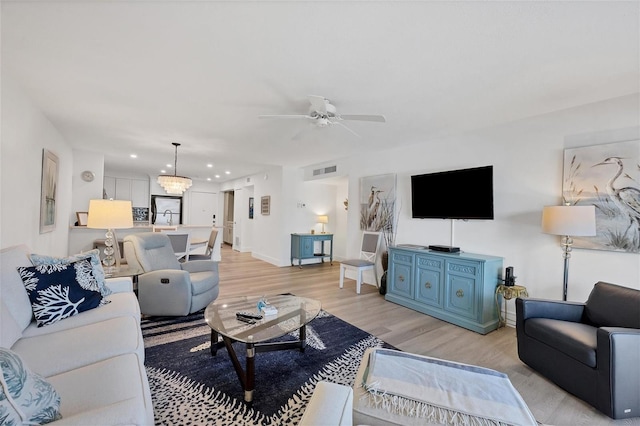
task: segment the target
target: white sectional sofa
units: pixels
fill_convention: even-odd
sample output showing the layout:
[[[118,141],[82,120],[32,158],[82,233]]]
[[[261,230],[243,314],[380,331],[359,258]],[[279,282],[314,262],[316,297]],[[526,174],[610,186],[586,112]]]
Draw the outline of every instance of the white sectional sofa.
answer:
[[[140,325],[140,311],[130,278],[108,279],[106,284],[114,293],[105,297],[111,302],[43,327],[36,326],[27,292],[16,268],[20,266],[31,266],[28,248],[24,246],[16,246],[0,251],[0,312],[1,316],[0,347],[9,349],[18,355],[32,372],[37,373],[53,386],[60,397],[60,412],[62,418],[48,424],[63,425],[153,425],[154,421],[150,390],[144,366],[144,348]]]

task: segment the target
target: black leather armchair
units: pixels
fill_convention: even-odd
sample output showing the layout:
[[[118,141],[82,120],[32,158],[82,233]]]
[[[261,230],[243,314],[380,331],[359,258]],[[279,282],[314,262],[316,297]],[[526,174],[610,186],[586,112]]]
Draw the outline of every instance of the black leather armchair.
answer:
[[[586,303],[517,298],[516,303],[516,321],[518,353],[521,360],[535,370],[569,392],[582,399],[610,417],[620,419],[640,416],[640,291],[604,282],[597,282]]]

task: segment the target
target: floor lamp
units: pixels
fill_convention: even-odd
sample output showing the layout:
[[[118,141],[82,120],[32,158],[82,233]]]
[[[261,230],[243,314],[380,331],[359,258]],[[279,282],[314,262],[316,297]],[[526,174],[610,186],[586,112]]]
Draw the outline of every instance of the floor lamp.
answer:
[[[596,236],[595,206],[585,206],[565,205],[563,206],[546,206],[543,208],[542,221],[542,230],[544,233],[563,236],[561,244],[563,249],[564,267],[563,292],[563,301],[567,301],[569,258],[570,258],[573,244],[572,236]]]
[[[102,229],[107,229],[105,244],[103,264],[106,275],[111,275],[117,271],[119,264],[119,251],[118,247],[114,248],[117,243],[115,236],[115,229],[133,228],[133,218],[132,205],[131,201],[95,199],[96,200],[90,200],[87,223],[87,228]],[[118,253],[117,259],[112,255]]]

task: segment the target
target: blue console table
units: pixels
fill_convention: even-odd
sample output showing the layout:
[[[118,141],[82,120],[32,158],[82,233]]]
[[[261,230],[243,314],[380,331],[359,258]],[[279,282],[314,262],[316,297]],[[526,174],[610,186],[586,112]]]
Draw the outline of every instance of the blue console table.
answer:
[[[323,263],[325,258],[329,257],[331,264],[333,259],[333,234],[326,234],[294,233],[291,236],[291,265],[294,266],[294,259],[298,259],[298,265],[301,269],[303,259],[319,259]],[[320,252],[315,252],[315,242],[320,242]],[[328,240],[330,246],[328,254],[325,246],[325,245]]]

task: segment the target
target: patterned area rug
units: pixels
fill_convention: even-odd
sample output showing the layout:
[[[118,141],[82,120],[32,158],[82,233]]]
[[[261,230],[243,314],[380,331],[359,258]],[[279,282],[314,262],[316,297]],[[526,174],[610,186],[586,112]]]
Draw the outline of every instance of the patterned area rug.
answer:
[[[307,346],[304,352],[293,350],[257,353],[255,361],[256,381],[253,405],[249,406],[244,403],[242,389],[226,349],[222,347],[214,358],[210,353],[210,332],[202,311],[185,317],[156,317],[142,320],[146,357],[146,365],[152,394],[156,425],[293,425],[298,423],[317,382],[322,380],[352,386],[364,351],[370,347],[392,347],[381,340],[343,321],[324,311],[307,326]],[[236,351],[244,367],[244,345],[236,343]],[[277,340],[294,340],[298,335],[288,335]]]

